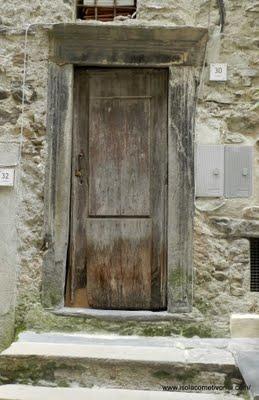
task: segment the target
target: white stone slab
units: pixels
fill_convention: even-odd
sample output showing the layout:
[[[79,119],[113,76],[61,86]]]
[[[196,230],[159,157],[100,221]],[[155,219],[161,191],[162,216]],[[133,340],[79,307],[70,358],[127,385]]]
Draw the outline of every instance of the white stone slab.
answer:
[[[0,400],[70,400],[72,399],[81,400],[156,400],[235,400],[242,399],[239,397],[221,394],[220,395],[214,394],[188,393],[185,392],[181,393],[145,391],[135,391],[112,389],[96,389],[74,388],[56,388],[36,387],[21,385],[8,385],[0,387]]]
[[[231,337],[234,338],[258,338],[259,340],[259,314],[232,314],[231,316],[230,323]]]
[[[230,341],[233,342],[229,339],[207,338],[192,338],[192,339],[180,337],[162,337],[124,336],[113,334],[91,334],[79,332],[75,333],[50,332],[40,333],[36,333],[32,331],[25,331],[19,334],[18,342],[54,343],[61,344],[61,343],[76,344],[100,345],[100,344],[112,346],[122,345],[127,346],[170,347],[174,347],[180,349],[196,349],[200,348],[205,349],[205,348],[212,349],[214,348],[219,349],[227,349]]]
[[[135,320],[144,321],[169,321],[173,320],[182,321],[194,321],[196,322],[204,320],[203,315],[196,311],[191,313],[171,313],[164,311],[160,311],[156,312],[145,310],[146,311],[112,310],[107,310],[84,308],[79,308],[63,307],[52,312],[57,315],[70,316],[75,316],[89,318],[101,319],[115,321],[126,321],[130,320],[137,321]]]
[[[236,354],[236,358],[238,366],[248,388],[250,393],[255,400],[259,398],[259,379],[258,381],[259,373],[259,351],[252,350],[254,351],[238,351]]]
[[[127,345],[116,345],[116,349],[109,344],[97,344],[90,342],[85,344],[65,343],[15,342],[6,350],[1,354],[9,356],[33,356],[59,358],[59,357],[88,359],[101,360],[111,360],[129,362],[136,362],[147,363],[172,364],[176,363],[183,364],[227,365],[234,366],[235,362],[231,352],[224,349],[195,346],[191,349],[188,349],[183,345],[173,347],[165,346],[145,345],[141,346]]]
[[[155,348],[166,347],[175,348],[179,350],[188,350],[194,357],[202,355],[203,356],[209,352],[214,352],[218,350],[224,350],[234,354],[238,351],[255,350],[259,351],[259,339],[239,338],[228,339],[210,338],[192,338],[192,339],[180,337],[154,337],[132,336],[122,336],[114,334],[90,334],[81,332],[77,333],[48,332],[42,333],[38,333],[31,331],[25,331],[19,334],[18,342],[23,343],[44,343],[78,345],[84,345],[93,346],[104,345],[115,348],[118,346],[150,347],[157,347]],[[198,351],[202,349],[202,354]]]

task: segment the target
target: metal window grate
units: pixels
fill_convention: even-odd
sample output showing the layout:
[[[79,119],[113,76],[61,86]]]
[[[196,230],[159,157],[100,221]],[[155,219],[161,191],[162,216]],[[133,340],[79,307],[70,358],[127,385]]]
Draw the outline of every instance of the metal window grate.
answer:
[[[132,18],[135,14],[137,6],[137,0],[77,0],[77,18],[85,20],[99,20],[105,22],[114,20],[114,18],[119,16],[124,17],[128,17]]]
[[[250,255],[251,275],[251,286],[250,288],[251,292],[259,292],[259,238],[251,238],[250,241]]]

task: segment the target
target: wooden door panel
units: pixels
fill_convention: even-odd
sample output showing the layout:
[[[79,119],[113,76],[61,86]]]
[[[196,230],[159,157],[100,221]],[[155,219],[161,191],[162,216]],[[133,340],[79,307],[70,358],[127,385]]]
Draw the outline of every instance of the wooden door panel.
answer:
[[[149,129],[150,111],[149,99],[126,98],[120,99],[90,99],[89,150],[89,216],[150,216],[150,133]]]
[[[128,97],[135,97],[150,96],[150,74],[148,70],[146,70],[146,73],[139,69],[101,69],[94,71],[89,72],[89,92],[90,98],[95,97],[107,98],[116,97],[121,97],[119,98]]]
[[[167,239],[166,234],[167,214],[167,96],[168,76],[166,70],[144,69],[108,69],[96,70],[79,68],[75,72],[75,100],[73,150],[73,172],[71,198],[71,226],[66,304],[70,306],[79,306],[108,309],[161,310],[166,309],[167,295]]]
[[[152,221],[148,219],[111,219],[89,219],[87,222],[87,235],[88,239],[87,244],[87,287],[88,301],[90,306],[98,308],[123,309],[150,309],[151,303],[151,253]]]

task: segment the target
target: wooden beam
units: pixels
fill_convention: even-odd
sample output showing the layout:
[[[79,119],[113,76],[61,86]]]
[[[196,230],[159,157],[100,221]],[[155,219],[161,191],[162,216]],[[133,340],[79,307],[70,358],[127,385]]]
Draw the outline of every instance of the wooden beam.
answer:
[[[73,65],[59,66],[50,62],[49,69],[47,119],[48,141],[48,154],[49,160],[46,172],[45,197],[45,248],[43,282],[43,303],[46,307],[61,306],[64,304],[64,289],[65,283],[67,251],[69,232],[70,196],[71,158],[72,127],[73,87]]]
[[[207,30],[203,28],[187,27],[167,27],[155,26],[125,25],[111,25],[111,22],[104,25],[60,24],[54,25],[50,32],[52,38],[51,59],[57,63],[70,63],[80,65],[111,66],[168,66],[173,64],[178,65],[202,65],[205,46],[207,39]]]
[[[169,121],[168,144],[169,159],[168,206],[168,311],[173,312],[190,312],[192,305],[193,245],[193,222],[194,200],[194,167],[193,142],[196,90],[196,82],[193,68],[186,67],[182,68],[176,67],[171,67],[169,79]]]

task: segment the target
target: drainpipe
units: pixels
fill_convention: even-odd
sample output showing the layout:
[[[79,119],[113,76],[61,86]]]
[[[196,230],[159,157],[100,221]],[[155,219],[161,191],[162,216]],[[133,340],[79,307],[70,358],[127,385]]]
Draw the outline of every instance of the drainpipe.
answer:
[[[221,34],[224,30],[225,23],[226,17],[226,12],[225,7],[224,0],[217,0],[218,8],[219,8],[220,20],[220,24],[221,28],[220,30]]]

